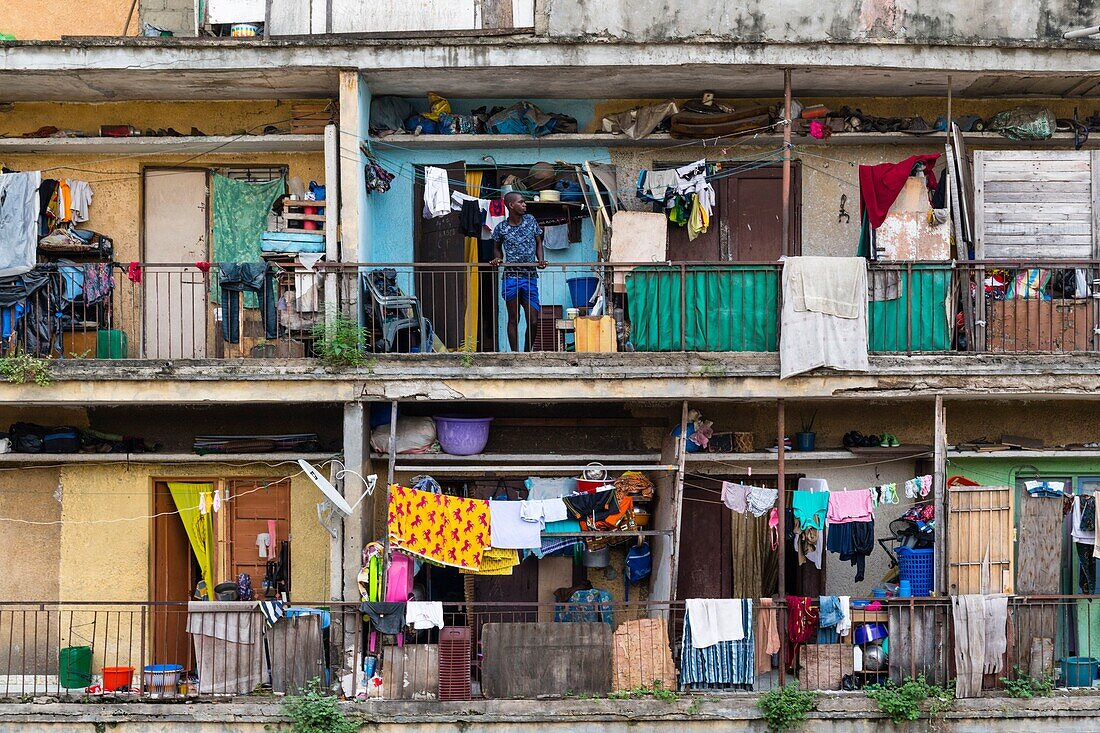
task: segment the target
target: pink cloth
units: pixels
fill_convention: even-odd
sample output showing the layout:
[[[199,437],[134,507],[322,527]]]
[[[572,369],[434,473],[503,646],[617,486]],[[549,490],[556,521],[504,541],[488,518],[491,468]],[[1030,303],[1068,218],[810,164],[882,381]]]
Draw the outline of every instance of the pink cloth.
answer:
[[[277,524],[276,520],[267,520],[268,532],[269,535],[268,546],[271,550],[270,554],[272,557],[276,556],[277,550],[277,545],[276,530]]]
[[[839,524],[871,521],[873,517],[873,510],[871,494],[869,489],[849,491],[832,491],[830,494],[827,513],[827,520],[829,524]]]

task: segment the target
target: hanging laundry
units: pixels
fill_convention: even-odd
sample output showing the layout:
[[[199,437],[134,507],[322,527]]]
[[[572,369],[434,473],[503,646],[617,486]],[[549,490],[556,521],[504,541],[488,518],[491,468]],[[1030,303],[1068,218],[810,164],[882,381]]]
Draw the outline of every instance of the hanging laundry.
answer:
[[[424,168],[424,218],[437,218],[445,216],[450,213],[451,209],[450,193],[447,170],[429,166]]]
[[[461,574],[488,576],[507,576],[512,575],[514,569],[520,562],[519,552],[514,549],[500,549],[491,547],[485,549],[482,554],[481,564],[478,570],[460,569]]]
[[[750,487],[747,504],[750,512],[757,517],[761,517],[768,513],[774,506],[778,497],[778,490],[759,487]]]
[[[514,501],[488,501],[491,520],[491,546],[496,549],[529,549],[541,547],[541,523],[525,521],[521,516],[522,502]]]
[[[755,645],[752,601],[746,598],[733,601],[740,605],[740,616],[744,636],[739,641],[722,641],[707,647],[697,648],[693,631],[691,612],[685,613],[680,663],[680,685],[682,689],[698,685],[732,685],[749,686],[755,683],[756,667],[754,657]]]
[[[836,525],[853,522],[864,522],[872,520],[874,515],[871,498],[871,493],[869,489],[847,491],[831,491],[827,500],[828,507],[827,518],[830,525]]]
[[[744,514],[747,509],[747,500],[750,488],[740,484],[736,484],[726,481],[722,481],[721,497],[722,501],[728,508],[737,513]]]
[[[483,550],[490,545],[490,523],[489,502],[475,499],[467,499],[420,491],[395,485],[391,490],[388,512],[388,531],[392,545],[408,553],[448,566],[479,570]]]
[[[792,505],[794,516],[802,531],[809,529],[819,530],[824,529],[827,511],[830,501],[830,492],[825,491],[817,492],[795,490],[792,495]]]
[[[757,676],[769,673],[773,670],[772,657],[780,651],[781,645],[778,629],[778,614],[773,598],[760,598],[755,606],[754,642],[755,670]]]
[[[406,607],[406,623],[415,629],[422,630],[433,628],[444,629],[443,603],[436,601],[409,601]]]
[[[33,172],[0,174],[0,277],[22,275],[34,269],[38,244],[39,204],[38,188],[41,182],[41,172]]]
[[[841,634],[840,629],[845,617],[840,598],[836,596],[819,596],[819,629],[817,639],[818,643],[837,643]],[[847,625],[850,627],[850,620]]]
[[[71,220],[75,223],[82,223],[88,221],[89,217],[89,208],[92,202],[93,192],[90,184],[84,181],[72,179],[66,179],[71,195],[70,208]]]
[[[564,502],[560,499],[547,499],[549,500],[520,501],[520,516],[524,521],[538,523],[540,528],[544,528],[547,523],[567,520],[568,516],[568,511]]]
[[[819,627],[819,610],[813,607],[811,598],[787,595],[786,600],[788,609],[787,622],[788,645],[786,662],[788,671],[794,671],[801,645],[815,638]]]
[[[827,536],[826,546],[829,551],[838,554],[841,561],[849,561],[856,569],[855,581],[859,582],[864,579],[866,558],[874,549],[874,520],[863,522],[854,521],[840,524],[830,524]]]
[[[502,198],[494,199],[489,201],[485,219],[485,231],[481,234],[481,239],[492,239],[492,233],[496,226],[508,218],[508,212],[506,207]]]
[[[693,622],[693,646],[697,649],[703,649],[725,641],[739,641],[745,638],[746,632],[743,615],[744,605],[740,599],[687,599],[685,603],[687,614]]]

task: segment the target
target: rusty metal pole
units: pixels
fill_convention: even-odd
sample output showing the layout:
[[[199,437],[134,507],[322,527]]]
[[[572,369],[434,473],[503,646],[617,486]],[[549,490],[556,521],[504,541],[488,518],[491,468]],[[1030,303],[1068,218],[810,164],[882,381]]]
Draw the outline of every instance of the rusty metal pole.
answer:
[[[785,523],[786,498],[785,489],[785,402],[780,398],[777,402],[777,443],[778,447],[777,460],[777,487],[778,491],[777,504],[779,522],[778,569],[778,597],[783,598],[786,594],[786,580],[785,561],[786,555],[785,534],[786,530]]]
[[[788,67],[784,72],[784,142],[782,178],[782,233],[783,239],[781,251],[785,256],[790,256],[790,215],[791,165],[792,102],[791,71]]]

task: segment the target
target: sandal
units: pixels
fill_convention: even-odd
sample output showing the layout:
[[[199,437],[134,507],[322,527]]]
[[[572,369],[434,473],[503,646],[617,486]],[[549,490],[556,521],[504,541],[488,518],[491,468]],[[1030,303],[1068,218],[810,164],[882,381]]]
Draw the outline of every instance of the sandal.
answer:
[[[900,447],[900,443],[897,438],[895,434],[890,434],[889,439],[889,447]]]

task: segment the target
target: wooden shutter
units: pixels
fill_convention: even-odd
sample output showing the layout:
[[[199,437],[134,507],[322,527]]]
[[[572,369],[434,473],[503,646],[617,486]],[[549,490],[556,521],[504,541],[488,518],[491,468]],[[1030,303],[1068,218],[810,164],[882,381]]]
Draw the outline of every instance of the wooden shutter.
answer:
[[[1014,259],[1029,258],[1086,259],[1096,256],[1097,217],[1100,211],[1096,201],[1100,191],[1096,178],[1100,171],[1097,151],[975,151],[975,202],[976,258],[981,259]]]
[[[947,541],[949,594],[953,595],[976,594],[1013,593],[1014,579],[1013,527],[1014,507],[1014,491],[1011,487],[950,487],[948,505]]]

